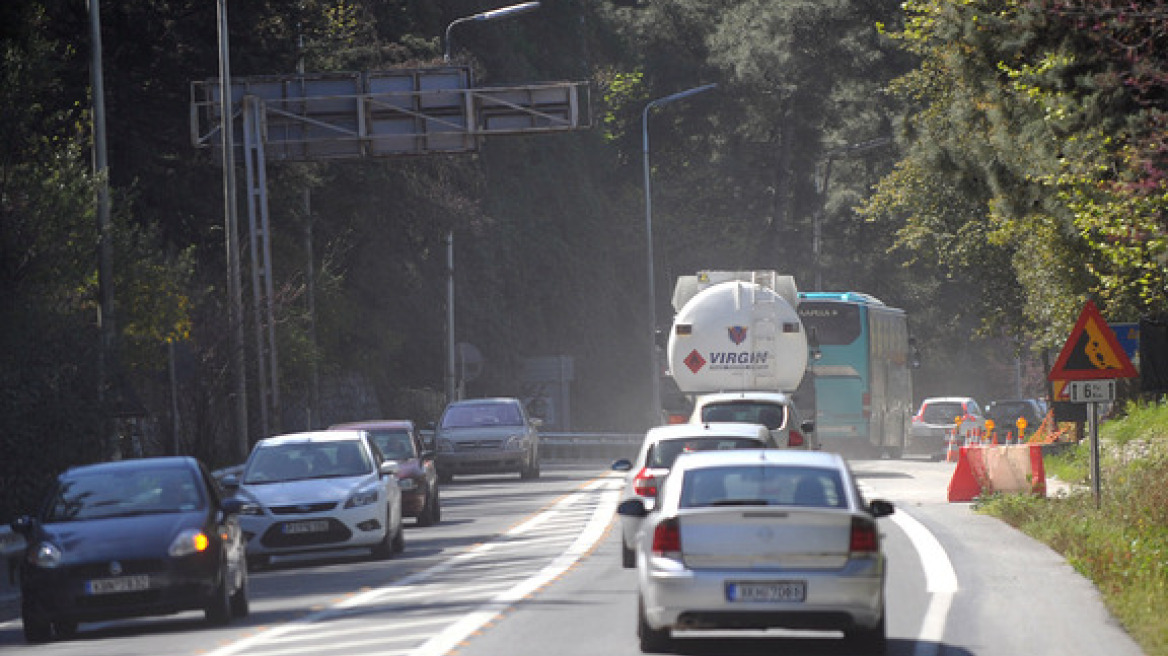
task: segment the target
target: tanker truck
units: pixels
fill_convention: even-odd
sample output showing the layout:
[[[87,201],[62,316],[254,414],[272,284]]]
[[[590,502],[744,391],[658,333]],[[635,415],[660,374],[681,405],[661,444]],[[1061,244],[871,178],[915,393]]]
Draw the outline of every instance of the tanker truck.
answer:
[[[726,422],[756,423],[767,426],[779,447],[819,449],[812,419],[801,419],[793,397],[806,373],[809,356],[808,338],[796,309],[798,296],[793,277],[777,275],[774,271],[731,272],[725,271],[702,271],[695,275],[678,277],[672,301],[676,313],[666,346],[670,376],[679,391],[691,404],[689,423]]]

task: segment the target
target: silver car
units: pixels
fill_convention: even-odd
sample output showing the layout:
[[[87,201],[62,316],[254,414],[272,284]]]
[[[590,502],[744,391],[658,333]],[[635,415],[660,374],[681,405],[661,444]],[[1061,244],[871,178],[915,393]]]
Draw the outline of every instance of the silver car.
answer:
[[[239,520],[247,542],[247,556],[250,563],[261,566],[267,563],[271,556],[357,547],[370,547],[374,558],[388,558],[404,549],[402,494],[395,475],[398,464],[391,461],[383,461],[365,430],[338,430],[297,433],[263,439],[255,444],[240,478],[230,475],[223,481],[245,504]]]
[[[618,460],[611,466],[614,470],[627,472],[621,501],[633,498],[643,499],[646,507],[651,508],[657,495],[659,486],[679,454],[692,451],[771,448],[775,447],[773,435],[764,425],[744,423],[706,423],[702,424],[680,424],[654,427],[647,432],[634,463],[624,459]],[[635,538],[641,523],[640,517],[622,516],[621,520],[622,542],[622,565],[626,568],[635,567],[634,550]]]
[[[892,514],[893,504],[878,499],[866,504],[843,457],[833,453],[770,449],[686,453],[677,458],[660,491],[656,510],[648,511],[640,498],[620,503],[618,514],[645,518],[637,537],[638,633],[642,652],[670,651],[673,630],[754,630],[758,629],[841,630],[850,650],[883,654],[885,647],[885,559],[876,518]]]
[[[450,482],[456,474],[475,474],[509,472],[518,472],[522,479],[537,479],[540,475],[539,436],[537,430],[543,421],[528,416],[526,409],[518,399],[506,397],[454,401],[446,406],[435,433],[436,462],[440,482]]]

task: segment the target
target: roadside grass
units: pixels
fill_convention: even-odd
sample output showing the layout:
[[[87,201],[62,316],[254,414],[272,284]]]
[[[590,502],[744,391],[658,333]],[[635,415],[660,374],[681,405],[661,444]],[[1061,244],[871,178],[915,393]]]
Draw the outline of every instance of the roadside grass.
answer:
[[[1021,495],[991,495],[977,503],[978,510],[1002,519],[1062,554],[1079,573],[1093,581],[1113,615],[1149,656],[1168,656],[1168,622],[1164,621],[1164,609],[1168,607],[1168,404],[1129,406],[1125,417],[1100,424],[1102,493],[1098,509],[1089,483],[1089,439],[1064,452],[1044,459],[1047,475],[1085,487],[1068,495],[1040,498]]]

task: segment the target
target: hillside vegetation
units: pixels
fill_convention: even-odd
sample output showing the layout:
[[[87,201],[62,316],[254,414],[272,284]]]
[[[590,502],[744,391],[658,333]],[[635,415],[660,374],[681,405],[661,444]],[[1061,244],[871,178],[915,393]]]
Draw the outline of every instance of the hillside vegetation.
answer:
[[[1090,440],[1085,440],[1066,453],[1046,459],[1047,473],[1082,487],[1068,495],[1042,499],[1018,495],[991,497],[978,505],[984,512],[997,516],[1057,550],[1082,574],[1096,584],[1112,613],[1150,656],[1168,656],[1168,623],[1164,623],[1164,610],[1168,605],[1168,404],[1130,405],[1124,417],[1100,424],[1102,491],[1098,508],[1089,484]]]

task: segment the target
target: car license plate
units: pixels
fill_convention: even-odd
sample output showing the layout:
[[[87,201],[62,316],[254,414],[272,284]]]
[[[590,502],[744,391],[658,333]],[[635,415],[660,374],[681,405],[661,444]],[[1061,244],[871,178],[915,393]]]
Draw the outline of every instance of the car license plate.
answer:
[[[150,585],[150,577],[145,575],[130,576],[91,580],[86,583],[86,590],[89,595],[96,595],[137,591],[149,589]]]
[[[282,530],[284,534],[298,534],[322,532],[327,532],[329,529],[329,524],[327,520],[306,520],[308,521],[291,522],[284,525]]]
[[[728,601],[733,602],[801,602],[805,600],[805,581],[782,581],[761,583],[739,582],[726,584],[726,596]]]

